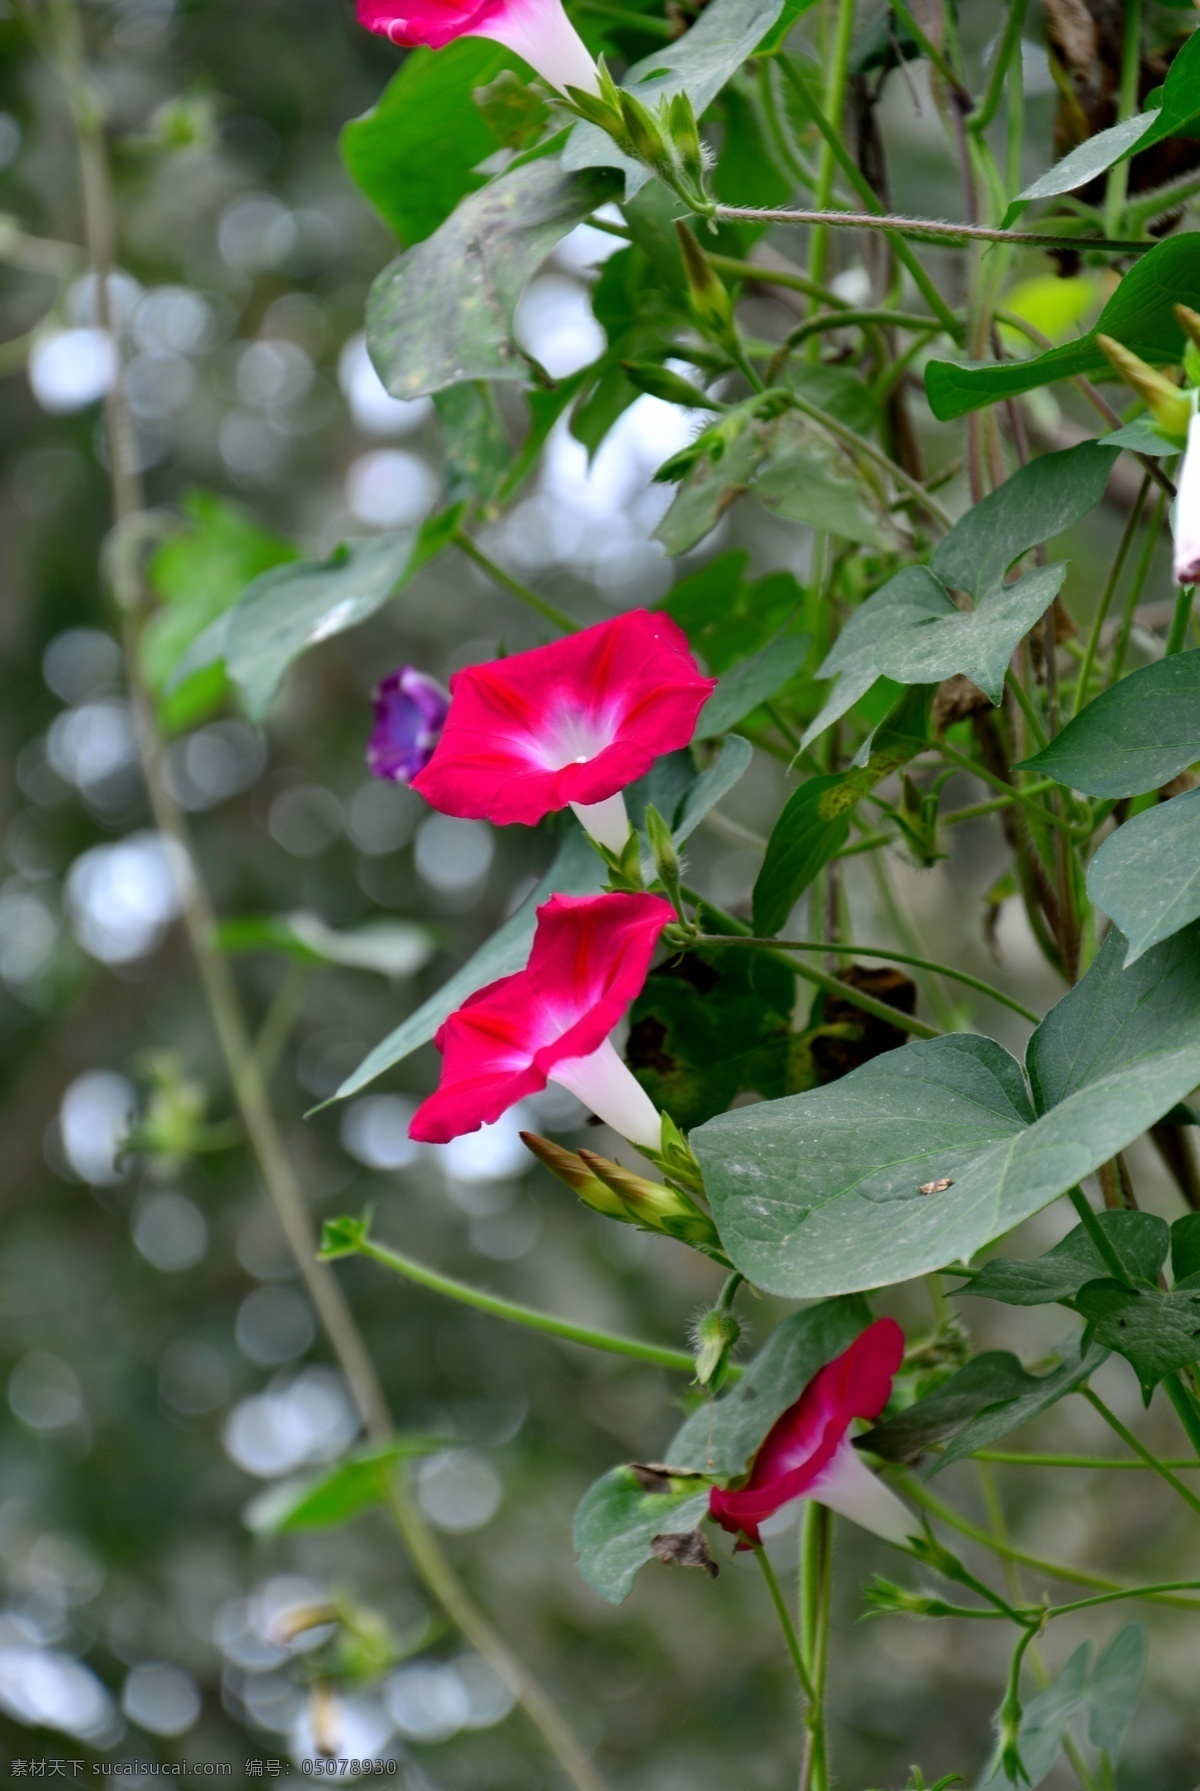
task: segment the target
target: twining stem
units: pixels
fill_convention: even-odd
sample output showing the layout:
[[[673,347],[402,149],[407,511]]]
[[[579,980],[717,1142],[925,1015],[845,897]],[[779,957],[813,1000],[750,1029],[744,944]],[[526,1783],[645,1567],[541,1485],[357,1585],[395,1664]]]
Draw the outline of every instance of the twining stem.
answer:
[[[1159,541],[1169,496],[1174,495],[1174,485],[1160,492],[1150,524],[1146,532],[1130,589],[1128,593],[1121,623],[1111,654],[1108,681],[1110,687],[1120,680],[1137,609],[1149,574],[1153,557]]]
[[[1091,626],[1078,674],[1072,714],[1077,714],[1088,701],[1092,669],[1099,649],[1103,629],[1120,576],[1134,540],[1149,493],[1150,477],[1144,474],[1137,496],[1130,511]]]
[[[1143,1598],[1150,1600],[1163,1594],[1200,1588],[1200,1580],[1182,1580],[1173,1582],[1162,1582],[1100,1594],[1084,1599],[1047,1607],[1045,1613],[1047,1620],[1057,1617],[1123,1600]]]
[[[1165,647],[1165,656],[1173,656],[1182,650],[1186,642],[1187,633],[1191,618],[1194,598],[1194,588],[1190,585],[1180,586]]]
[[[855,14],[855,0],[838,0],[833,48],[830,56],[823,99],[822,113],[833,134],[823,136],[819,161],[815,197],[817,210],[828,210],[833,189],[835,162],[834,144],[841,127]],[[823,228],[815,228],[809,240],[808,273],[813,281],[823,281],[828,253],[828,236]]]
[[[380,1442],[392,1434],[390,1415],[372,1363],[335,1277],[317,1258],[310,1217],[269,1100],[229,964],[216,943],[215,915],[191,850],[186,824],[164,776],[164,748],[152,702],[139,676],[135,626],[145,600],[128,537],[142,510],[140,479],[129,452],[131,426],[120,365],[105,401],[116,550],[111,559],[114,595],[122,615],[129,693],[152,813],[160,833],[174,844],[193,873],[180,881],[184,920],[243,1126],[292,1253],[369,1435]],[[605,1791],[604,1783],[548,1695],[473,1603],[406,1488],[397,1479],[388,1492],[393,1516],[419,1576],[462,1634],[489,1663],[517,1699],[576,1791]],[[79,153],[88,257],[95,283],[97,320],[115,344],[121,339],[112,326],[110,291],[115,239],[115,218],[102,113],[87,70],[82,24],[75,0],[51,0],[55,63],[66,90]]]
[[[901,20],[921,49],[924,55],[938,71],[953,93],[964,114],[972,111],[974,104],[973,98],[963,85],[943,53],[923,29],[910,7],[901,0],[892,0],[891,10]]]
[[[807,1745],[798,1791],[829,1791],[829,1772],[824,1697],[828,1653],[830,1605],[832,1582],[832,1515],[828,1508],[810,1499],[803,1506],[800,1561],[801,1637],[814,1692],[806,1717]]]
[[[760,947],[787,964],[797,976],[827,991],[852,1000],[859,1009],[918,1037],[927,1038],[941,1036],[939,1030],[856,989],[848,990],[848,985],[803,963],[793,963],[774,941],[758,942]],[[730,933],[710,936],[723,945],[752,938],[751,928],[688,886],[682,892],[689,902],[703,905],[706,911],[728,927]]]
[[[1141,0],[1124,0],[1124,31],[1121,76],[1118,98],[1116,123],[1123,123],[1132,116],[1136,108],[1141,64]],[[1111,235],[1120,225],[1128,188],[1129,161],[1124,157],[1117,160],[1107,171],[1104,211],[1105,230]]]
[[[1200,1518],[1200,1499],[1179,1479],[1148,1449],[1138,1442],[1136,1437],[1100,1397],[1100,1393],[1094,1393],[1090,1386],[1081,1386],[1080,1391],[1089,1405],[1099,1413],[1111,1431],[1115,1431],[1123,1443],[1142,1458],[1147,1467],[1165,1481]]]
[[[1156,1471],[1159,1466],[1175,1470],[1200,1470],[1200,1458],[1166,1458],[1153,1462],[1137,1459],[1031,1452],[1020,1452],[980,1449],[973,1452],[972,1459],[1005,1465],[1075,1469],[1131,1471]]]
[[[694,1357],[686,1352],[624,1337],[561,1318],[487,1292],[436,1271],[368,1238],[355,1243],[354,1251],[417,1284],[478,1311],[575,1344],[640,1360],[657,1366],[693,1375],[695,1371]],[[731,1366],[728,1377],[733,1378],[741,1371]]]
[[[884,211],[875,194],[824,113],[805,80],[787,55],[778,58],[781,70],[851,186],[869,209],[868,216],[880,218]],[[891,230],[889,237],[895,255],[912,276],[923,297],[955,340],[962,340],[962,326],[901,234]],[[815,222],[832,223],[856,214],[830,209],[816,213]],[[718,216],[724,208],[717,206]]]
[[[1026,791],[1007,784],[998,776],[981,763],[959,752],[945,741],[937,741],[937,748],[944,757],[961,768],[1003,792],[1008,799],[1030,810],[1041,821],[1073,835],[1074,829],[1069,821],[1046,808]]]
[[[1003,36],[995,50],[987,89],[979,105],[966,119],[966,129],[978,135],[985,131],[995,117],[1003,94],[1010,61],[1015,52],[1019,55],[1020,34],[1027,8],[1027,0],[1010,0]]]
[[[760,1544],[753,1551],[758,1561],[783,1633],[794,1669],[803,1694],[810,1705],[815,1701],[815,1691],[790,1612],[765,1547]]]
[[[526,606],[567,634],[580,631],[582,626],[551,602],[527,586],[486,555],[465,531],[456,530],[453,537],[455,545],[496,583],[516,597]]]
[[[853,948],[853,955],[903,964],[959,982],[1006,1006],[1034,1024],[1038,1022],[1038,1016],[1018,1002],[983,980],[940,963],[909,954],[871,947],[857,941]],[[778,951],[823,953],[829,950],[827,941],[768,939],[749,936],[731,938],[721,935],[702,935],[696,943],[718,945],[738,945],[773,949]]]
[[[1148,1450],[1090,1387],[1082,1387],[1081,1394],[1121,1440],[1140,1457],[1147,1467],[1159,1475],[1200,1516],[1200,1499],[1163,1463]]]
[[[1108,1592],[1130,1590],[1125,1585],[1108,1577],[1047,1560],[1009,1542],[1002,1541],[960,1514],[933,1494],[913,1476],[904,1475],[901,1482],[906,1493],[946,1525],[1002,1558],[1011,1559],[1051,1578]],[[1154,1594],[1152,1601],[1200,1611],[1200,1600],[1164,1594]]]
[[[1068,1197],[1093,1245],[1111,1275],[1125,1287],[1132,1288],[1133,1284],[1128,1271],[1106,1230],[1100,1225],[1098,1217],[1080,1187],[1076,1184],[1067,1191]]]
[[[980,241],[1056,249],[1102,251],[1117,254],[1144,253],[1154,245],[1149,239],[1130,241],[1090,236],[1076,236],[1006,229],[986,225],[917,218],[882,212],[854,212],[834,209],[751,207],[717,204],[712,215],[720,221],[877,230],[902,237],[931,239],[954,245]],[[949,316],[942,317],[949,328]]]

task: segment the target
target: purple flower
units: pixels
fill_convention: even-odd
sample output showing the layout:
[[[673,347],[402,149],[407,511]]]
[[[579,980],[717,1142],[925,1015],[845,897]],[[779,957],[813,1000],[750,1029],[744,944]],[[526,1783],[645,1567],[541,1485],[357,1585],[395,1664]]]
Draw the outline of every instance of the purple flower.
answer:
[[[441,734],[449,708],[449,695],[437,681],[413,667],[403,666],[381,682],[373,696],[376,724],[367,747],[367,762],[374,775],[407,785],[427,765]]]

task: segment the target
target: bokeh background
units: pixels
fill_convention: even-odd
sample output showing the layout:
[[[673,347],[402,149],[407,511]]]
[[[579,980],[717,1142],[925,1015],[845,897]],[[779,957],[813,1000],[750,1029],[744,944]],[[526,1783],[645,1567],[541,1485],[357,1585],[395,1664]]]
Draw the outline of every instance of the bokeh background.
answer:
[[[110,505],[99,402],[112,366],[81,260],[77,159],[61,88],[8,5],[0,4],[0,779],[3,838],[0,898],[0,1756],[121,1760],[264,1762],[312,1755],[311,1633],[288,1644],[286,1612],[333,1596],[385,1621],[410,1658],[337,1694],[342,1753],[393,1755],[407,1791],[534,1791],[560,1782],[505,1691],[432,1612],[382,1514],[325,1535],[256,1537],[243,1513],[266,1486],[337,1456],[358,1434],[353,1410],[240,1140],[139,773],[113,618],[98,570]],[[300,542],[307,552],[421,519],[444,491],[439,425],[430,404],[389,400],[367,362],[361,331],[366,287],[396,245],[339,165],[338,128],[376,100],[398,59],[330,0],[102,0],[83,9],[113,132],[120,228],[116,305],[157,549],[153,576],[175,617]],[[249,1008],[275,1028],[274,1096],[315,1217],[374,1206],[378,1234],[430,1263],[540,1305],[658,1340],[678,1341],[717,1283],[698,1256],[597,1219],[529,1164],[516,1136],[522,1120],[570,1143],[584,1115],[561,1095],[443,1150],[412,1146],[406,1120],[437,1071],[431,1049],[352,1104],[303,1117],[513,907],[549,860],[551,838],[439,817],[364,770],[371,685],[404,660],[438,674],[540,638],[537,621],[453,552],[424,573],[377,620],[302,660],[265,732],[225,709],[175,721],[168,771],[223,917],[309,915],[335,929],[394,921],[392,975],[250,949],[236,960]],[[677,1378],[503,1327],[358,1264],[340,1271],[402,1425],[448,1438],[415,1472],[416,1496],[482,1603],[545,1680],[622,1791],[764,1791],[793,1781],[798,1731],[784,1660],[757,1574],[736,1563],[718,1581],[656,1566],[618,1611],[585,1588],[571,1560],[570,1515],[589,1482],[619,1459],[658,1457],[687,1398]],[[884,1551],[842,1531],[831,1702],[840,1783],[900,1787],[911,1763],[974,1780],[985,1760],[1004,1660],[990,1629],[858,1620],[860,1587]],[[691,434],[687,413],[647,397],[626,410],[594,458],[562,428],[516,508],[483,536],[496,559],[585,621],[665,595],[677,571],[650,536],[669,495],[649,474]],[[1146,1475],[1060,1476],[996,1469],[1009,1523],[1029,1548],[1105,1570],[1187,1571],[1186,1529]],[[911,927],[939,955],[1009,983],[1036,1005],[1056,995],[1013,902],[1002,902],[990,947],[983,900],[1006,864],[1000,832],[984,822],[955,830],[950,857],[929,871],[892,867]],[[1121,1787],[1192,1791],[1200,1752],[1194,1619],[1158,1613],[1150,1683],[1132,1731]],[[615,240],[582,227],[557,250],[523,301],[523,337],[558,376],[592,361],[604,344],[589,291]],[[920,65],[888,75],[881,115],[898,208],[956,214],[955,174]],[[756,860],[736,828],[768,829],[782,794],[781,768],[763,760],[692,848],[694,879],[725,903],[747,896]],[[811,541],[745,502],[681,569],[742,548],[753,573],[806,573]],[[1084,619],[1124,519],[1114,509],[1074,542],[1070,606]],[[1026,61],[1031,173],[1049,159],[1053,90],[1033,10]],[[199,1154],[129,1150],[130,1127],[184,1114],[208,1127]],[[922,1005],[1020,1044],[1014,1017],[924,986]],[[1106,1449],[1078,1401],[1019,1442]],[[864,859],[848,879],[863,938],[896,937]],[[1142,1419],[1133,1377],[1109,1367],[1104,1396],[1177,1453],[1170,1420]],[[581,6],[579,23],[620,60],[648,47]],[[942,1483],[963,1511],[980,1519],[987,1488],[964,1466]],[[1180,1206],[1149,1156],[1135,1164],[1148,1203],[1173,1216]],[[846,297],[864,290],[858,244],[838,242],[834,271]],[[1041,396],[1038,420],[1047,442],[1088,423]],[[746,311],[762,334],[787,326],[778,298],[750,293]],[[958,452],[915,400],[914,414],[934,462]],[[1027,1360],[1058,1336],[1054,1316],[1019,1332]],[[981,56],[992,8],[965,6],[968,46]],[[977,1341],[1003,1341],[994,1312],[963,1311]],[[917,1294],[893,1307],[919,1333],[933,1318]],[[1062,1625],[1048,1653],[1058,1663],[1085,1632]],[[750,1310],[759,1340],[782,1313],[764,1300]],[[1065,1226],[1051,1214],[1022,1247],[1045,1247]],[[930,257],[953,294],[956,262]]]

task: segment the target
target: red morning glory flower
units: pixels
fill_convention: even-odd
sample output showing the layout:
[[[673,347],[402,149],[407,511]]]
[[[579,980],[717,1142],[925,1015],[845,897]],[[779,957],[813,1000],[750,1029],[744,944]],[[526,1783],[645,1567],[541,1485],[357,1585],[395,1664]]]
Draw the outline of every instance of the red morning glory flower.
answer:
[[[876,1419],[886,1403],[904,1352],[904,1337],[898,1323],[887,1317],[874,1322],[844,1352],[816,1373],[797,1401],[779,1418],[756,1453],[746,1484],[734,1491],[711,1489],[709,1515],[725,1529],[739,1537],[739,1549],[760,1544],[759,1525],[786,1505],[803,1498],[813,1499],[899,1546],[919,1527],[903,1504],[866,1465],[852,1444],[848,1430],[854,1418]]]
[[[559,0],[358,0],[358,23],[403,47],[424,46],[437,50],[463,36],[485,36],[517,52],[542,78],[563,92],[569,85],[591,92],[599,91],[595,63],[568,19]]]
[[[650,894],[609,893],[590,898],[557,895],[537,910],[537,929],[527,967],[480,990],[445,1021],[434,1040],[444,1059],[439,1089],[420,1106],[410,1125],[410,1136],[422,1142],[443,1143],[497,1120],[508,1108],[554,1081],[574,1092],[591,1111],[636,1145],[658,1150],[661,1140],[661,1117],[612,1044],[609,1036],[644,984],[659,936],[675,915],[671,903]]]
[[[716,682],[701,675],[681,629],[667,616],[636,609],[551,644],[461,671],[450,679],[451,711],[431,760],[412,785],[438,810],[455,816],[531,824],[570,804],[592,836],[619,852],[630,830],[621,791],[648,771],[657,757],[686,745],[694,734],[697,718]]]
[[[404,665],[380,683],[373,696],[376,724],[367,746],[367,765],[376,776],[407,785],[428,764],[449,710],[449,695],[438,682],[413,667]]]

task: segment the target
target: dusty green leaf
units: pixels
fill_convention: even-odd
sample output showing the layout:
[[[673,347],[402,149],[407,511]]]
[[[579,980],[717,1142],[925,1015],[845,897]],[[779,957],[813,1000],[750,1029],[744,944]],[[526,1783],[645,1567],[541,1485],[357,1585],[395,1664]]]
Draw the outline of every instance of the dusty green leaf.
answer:
[[[930,561],[930,570],[947,586],[958,588],[977,598],[997,584],[1016,559],[1033,546],[1052,540],[1089,515],[1101,501],[1116,457],[1114,449],[1089,441],[1061,451],[1040,455],[1012,474],[1003,484],[970,507],[938,545]]]
[[[1081,1180],[1140,1135],[1200,1081],[1200,934],[1193,926],[1122,969],[1126,941],[1114,927],[1084,979],[1049,1012],[1031,1039],[1027,1054],[1032,1101],[1017,1063],[997,1043],[970,1035],[949,1035],[889,1052],[827,1088],[719,1115],[692,1134],[726,1252],[748,1279],[767,1290],[798,1299],[888,1284],[970,1256]]]
[[[708,1487],[683,1479],[671,1491],[647,1491],[633,1468],[622,1466],[611,1471],[591,1487],[577,1509],[574,1522],[574,1544],[581,1574],[588,1585],[611,1603],[620,1603],[628,1596],[639,1569],[654,1557],[652,1542],[657,1535],[693,1529],[708,1511]]]
[[[801,671],[807,659],[812,642],[811,634],[784,635],[769,642],[756,653],[734,665],[720,680],[717,688],[700,713],[695,738],[703,740],[724,734],[763,703],[770,700]]]
[[[571,175],[552,157],[543,157],[515,167],[463,201],[435,232],[387,266],[373,284],[367,306],[367,338],[371,357],[388,392],[409,399],[468,379],[527,379],[531,365],[513,339],[513,320],[518,302],[537,268],[565,234],[618,190],[620,178],[604,168]]]
[[[1128,1359],[1139,1379],[1147,1404],[1154,1387],[1169,1373],[1200,1360],[1200,1287],[1165,1290],[1155,1287],[1128,1288],[1112,1278],[1102,1277],[1085,1284],[1076,1297],[1076,1304],[1100,1344]]]
[[[955,1291],[959,1294],[990,1298],[1010,1305],[1029,1306],[1070,1300],[1084,1284],[1107,1272],[1107,1266],[1082,1223],[1050,1250],[1035,1259],[991,1258],[976,1277]],[[1132,1276],[1153,1283],[1167,1257],[1170,1231],[1165,1221],[1155,1215],[1138,1211],[1104,1211],[1096,1217]]]
[[[1119,798],[1145,793],[1165,784],[1200,757],[1200,649],[1169,656],[1139,668],[1090,701],[1042,751],[1022,763],[1024,767],[1055,778],[1058,782],[1091,796]]]
[[[1134,1621],[1123,1625],[1099,1657],[1092,1678],[1092,1696],[1088,1724],[1089,1740],[1115,1763],[1124,1737],[1140,1695],[1149,1653],[1149,1637],[1142,1622]]]
[[[1105,841],[1093,859],[1087,875],[1088,892],[1095,904],[1112,918],[1128,940],[1127,964],[1131,964],[1147,950],[1200,917],[1200,788],[1172,798],[1130,818]]]

